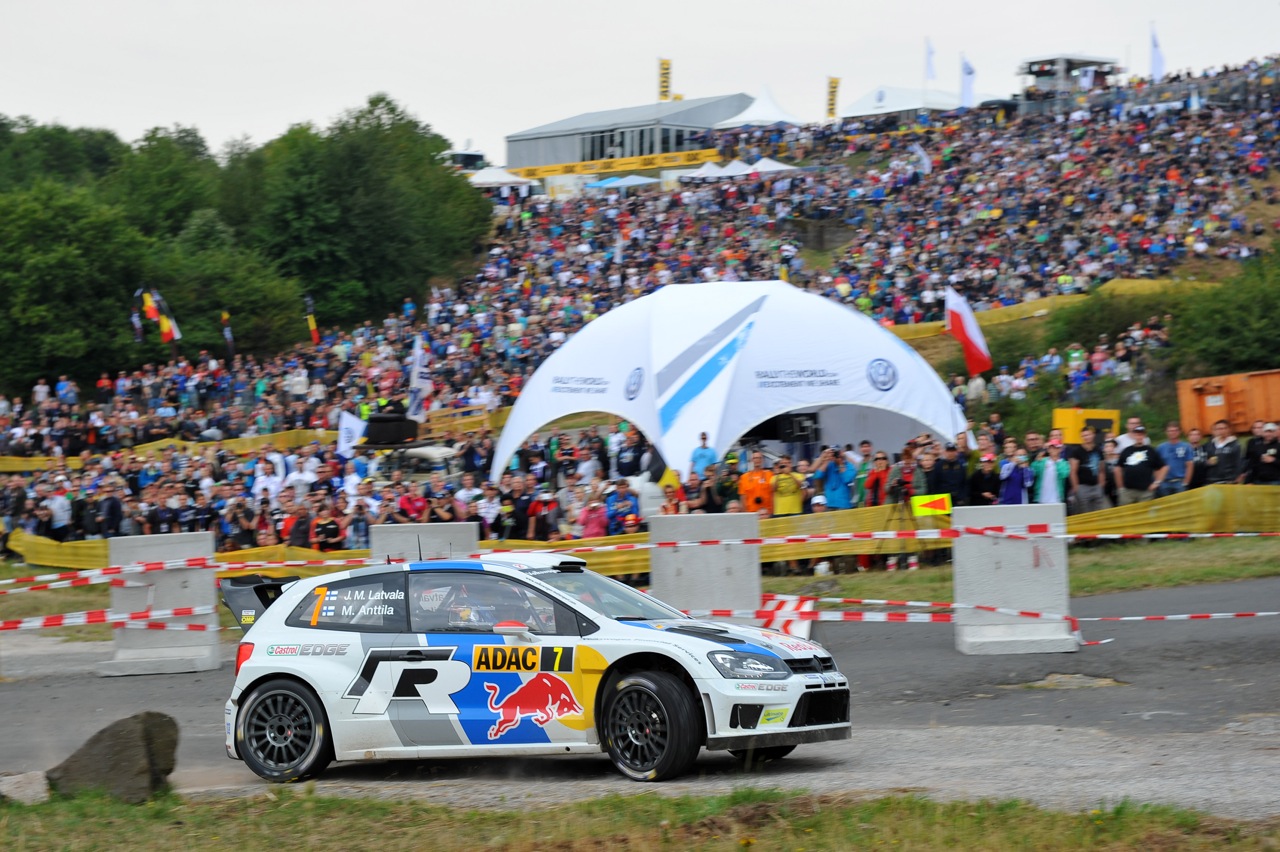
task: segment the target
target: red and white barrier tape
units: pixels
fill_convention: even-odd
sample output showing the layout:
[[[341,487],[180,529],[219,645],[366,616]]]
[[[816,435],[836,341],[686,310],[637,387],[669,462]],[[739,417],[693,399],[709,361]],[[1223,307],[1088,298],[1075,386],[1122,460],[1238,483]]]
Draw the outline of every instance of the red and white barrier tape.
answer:
[[[39,583],[100,576],[113,576],[188,568],[211,568],[221,570],[240,570],[258,568],[328,566],[341,567],[357,567],[372,564],[372,559],[257,561],[222,563],[208,557],[194,557],[192,558],[121,565],[97,569],[88,569],[14,578],[0,579],[0,586],[30,583]],[[404,559],[391,559],[391,563],[401,563]],[[385,560],[378,560],[378,564],[385,564]]]
[[[147,584],[111,576],[88,576],[30,586],[10,589],[0,589],[0,596],[29,592],[50,590],[103,584],[107,584],[113,588],[130,587],[143,587]]]
[[[602,552],[617,552],[704,546],[745,545],[755,546],[862,541],[913,540],[919,541],[952,540],[967,536],[977,536],[1016,540],[1050,539],[1070,542],[1125,540],[1194,540],[1199,539],[1277,537],[1280,532],[1185,533],[1111,534],[1068,534],[1062,524],[1042,524],[1019,527],[971,527],[925,530],[876,531],[710,540],[686,540],[540,549],[495,549],[469,554],[469,558],[483,558],[490,554],[553,553],[576,554]]]
[[[302,560],[229,562],[219,563],[217,567],[223,570],[245,570],[257,568],[301,567],[327,566],[342,567],[366,566],[373,564],[397,564],[404,563],[406,559],[386,559],[369,557],[360,559],[330,560]]]
[[[1259,611],[1255,612],[1229,612],[1141,616],[1081,617],[1074,620],[1093,622],[1143,622],[1166,621],[1189,621],[1235,619],[1280,616],[1280,611]]]
[[[144,629],[148,630],[214,632],[223,630],[234,629],[223,626],[197,623],[189,623],[179,624],[160,622],[150,622],[128,621],[111,624],[115,628]]]
[[[787,618],[802,621],[837,622],[933,623],[951,623],[954,617],[952,613],[882,612],[848,611],[801,611],[788,613]],[[766,619],[778,616],[775,610],[761,610],[690,610],[685,613],[696,618],[721,618]]]
[[[89,569],[0,580],[0,585],[7,585],[56,581],[86,577],[126,575],[183,568],[218,568],[222,566],[211,558],[200,557],[185,559],[139,563],[94,569]]]
[[[95,610],[0,621],[0,631],[51,628],[71,626],[126,623],[132,621],[144,621],[209,615],[215,613],[215,606],[202,606],[200,607],[181,607],[168,610],[144,610],[136,612],[126,613],[107,610]]]

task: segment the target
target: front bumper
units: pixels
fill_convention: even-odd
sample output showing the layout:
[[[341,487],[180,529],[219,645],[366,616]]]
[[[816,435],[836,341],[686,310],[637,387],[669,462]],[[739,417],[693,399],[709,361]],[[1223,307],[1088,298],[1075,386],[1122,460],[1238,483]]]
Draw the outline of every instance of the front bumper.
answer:
[[[765,731],[731,736],[708,738],[706,745],[707,751],[724,750],[746,750],[776,746],[796,745],[847,739],[851,738],[851,726],[847,723],[828,726],[792,729],[770,732]]]
[[[714,750],[793,745],[843,739],[850,737],[850,691],[847,678],[836,670],[817,673],[799,674],[782,681],[747,681],[724,678],[700,680],[699,687],[707,716],[707,750]]]

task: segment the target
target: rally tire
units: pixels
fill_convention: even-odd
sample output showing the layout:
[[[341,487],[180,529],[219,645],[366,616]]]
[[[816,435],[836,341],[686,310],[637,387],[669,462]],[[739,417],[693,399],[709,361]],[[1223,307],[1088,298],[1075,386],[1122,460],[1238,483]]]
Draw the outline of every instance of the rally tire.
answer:
[[[746,749],[729,749],[730,754],[742,762],[747,770],[758,768],[767,762],[783,759],[795,750],[796,745],[786,745],[782,746],[774,746]]]
[[[333,759],[333,746],[324,710],[319,700],[311,689],[293,680],[275,679],[257,685],[241,704],[236,731],[238,753],[249,768],[265,780],[279,783],[302,780],[319,775]]]
[[[689,690],[679,678],[666,672],[653,671],[627,675],[614,682],[605,702],[601,722],[601,732],[607,751],[615,766],[625,776],[636,781],[663,781],[682,775],[693,765],[700,749],[700,715]]]

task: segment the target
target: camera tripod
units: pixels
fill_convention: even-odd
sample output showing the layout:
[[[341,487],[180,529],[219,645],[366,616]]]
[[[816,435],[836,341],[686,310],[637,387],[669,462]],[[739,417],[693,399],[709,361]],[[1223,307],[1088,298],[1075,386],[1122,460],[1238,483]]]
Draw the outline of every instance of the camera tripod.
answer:
[[[902,488],[898,502],[890,504],[885,526],[890,530],[899,531],[909,530],[915,532],[919,530],[918,520],[911,509],[910,502],[912,491],[908,488]],[[901,545],[896,542],[892,546],[888,545],[889,540],[883,538],[876,543],[875,556],[886,556],[886,571],[897,570]],[[919,554],[913,551],[907,553],[908,561],[908,570],[914,570],[919,567]]]

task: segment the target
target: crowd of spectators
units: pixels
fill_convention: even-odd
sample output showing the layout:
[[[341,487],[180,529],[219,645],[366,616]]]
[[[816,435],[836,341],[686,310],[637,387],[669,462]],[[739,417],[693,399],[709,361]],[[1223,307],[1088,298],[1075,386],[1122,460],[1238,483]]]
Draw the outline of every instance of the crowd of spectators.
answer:
[[[493,441],[488,435],[454,436],[468,479],[451,496],[444,483],[391,482],[391,491],[375,489],[376,460],[336,458],[332,447],[270,448],[244,459],[224,451],[219,441],[299,429],[333,429],[343,410],[361,414],[402,401],[412,341],[423,339],[433,378],[430,407],[511,405],[534,369],[583,325],[614,307],[670,284],[784,278],[892,325],[938,319],[947,284],[963,293],[976,310],[1089,289],[1112,278],[1163,274],[1187,256],[1247,257],[1268,226],[1242,215],[1249,203],[1276,200],[1260,182],[1274,166],[1280,119],[1268,101],[1192,112],[1017,118],[971,112],[913,134],[849,137],[863,126],[724,133],[707,142],[749,158],[785,151],[820,163],[807,171],[623,194],[613,191],[568,198],[513,199],[496,214],[494,235],[476,274],[353,330],[326,329],[318,345],[304,344],[273,358],[200,354],[102,375],[82,387],[75,377],[41,378],[24,398],[0,396],[0,455],[85,459],[79,472],[55,462],[45,474],[10,481],[2,507],[6,525],[61,539],[213,528],[224,548],[283,542],[329,549],[366,543],[369,524],[477,517],[494,538],[547,538],[623,532],[643,521],[618,491],[634,453],[627,434],[560,436],[526,446],[503,479],[485,487]],[[974,410],[993,398],[1019,398],[1044,372],[1062,372],[1072,390],[1101,374],[1129,379],[1141,371],[1133,353],[1162,344],[1168,319],[1154,319],[1120,339],[1050,351],[972,381],[953,379],[957,398]],[[834,454],[861,469],[848,484],[839,458],[795,458],[790,471],[807,477],[800,511],[887,500],[889,472],[914,470],[915,459],[887,461],[885,477],[874,477],[876,456]],[[803,217],[838,219],[852,239],[829,267],[807,264],[792,225]],[[705,467],[671,493],[677,510],[756,510],[716,474],[711,488]],[[953,469],[945,442],[929,441],[919,463]],[[956,449],[969,481],[987,451]],[[996,441],[997,471],[1014,458]],[[862,151],[867,162],[852,168],[846,155]],[[147,450],[178,440],[199,443]]]

